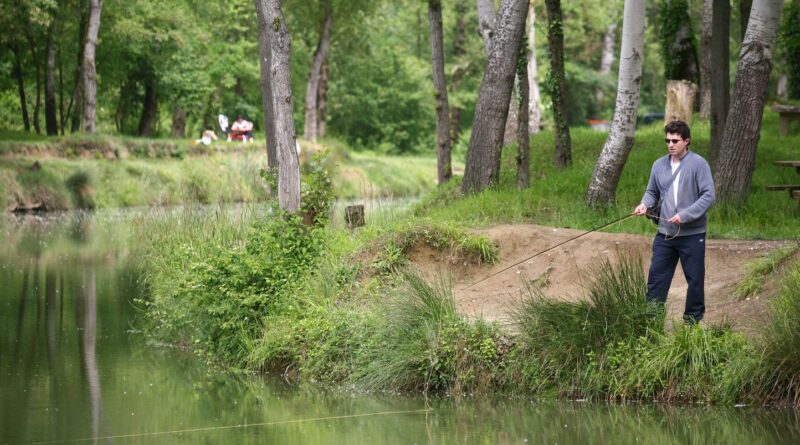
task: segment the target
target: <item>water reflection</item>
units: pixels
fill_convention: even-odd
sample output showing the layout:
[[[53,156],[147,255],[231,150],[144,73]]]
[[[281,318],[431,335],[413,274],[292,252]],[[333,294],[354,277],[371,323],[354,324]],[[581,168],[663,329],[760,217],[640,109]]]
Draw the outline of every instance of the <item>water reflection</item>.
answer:
[[[6,234],[0,249],[0,443],[48,443],[69,442],[159,444],[165,443],[308,444],[403,444],[620,443],[625,444],[800,443],[800,422],[796,411],[687,406],[667,407],[648,405],[614,406],[473,398],[456,403],[448,399],[430,401],[431,412],[422,412],[426,401],[416,397],[358,394],[345,391],[325,391],[314,385],[292,386],[255,375],[210,373],[195,357],[165,347],[156,347],[129,333],[138,313],[131,302],[142,294],[134,271],[118,258],[119,240],[126,239],[126,219],[68,214],[63,219],[25,220],[12,227],[0,225],[0,234]]]
[[[96,441],[100,434],[101,396],[100,380],[97,362],[96,350],[97,328],[97,308],[96,277],[94,268],[87,268],[84,272],[84,305],[85,309],[83,327],[83,359],[91,405],[91,424],[92,436]]]

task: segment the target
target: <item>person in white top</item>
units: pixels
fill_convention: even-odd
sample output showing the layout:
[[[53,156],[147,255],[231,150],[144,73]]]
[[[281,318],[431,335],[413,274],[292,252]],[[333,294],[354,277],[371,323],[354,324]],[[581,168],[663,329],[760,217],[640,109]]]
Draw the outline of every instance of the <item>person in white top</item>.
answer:
[[[240,114],[236,120],[231,127],[231,132],[229,133],[228,140],[237,139],[241,137],[244,142],[253,141],[253,123],[244,119]]]

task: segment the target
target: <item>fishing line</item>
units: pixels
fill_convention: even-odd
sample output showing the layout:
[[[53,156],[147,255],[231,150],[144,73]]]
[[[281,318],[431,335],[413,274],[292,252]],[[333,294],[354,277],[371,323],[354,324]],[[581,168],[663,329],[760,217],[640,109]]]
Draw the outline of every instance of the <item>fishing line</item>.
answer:
[[[507,271],[521,264],[568,243],[584,236],[625,220],[634,216],[640,216],[635,214],[629,214],[605,224],[592,229],[546,249],[509,266],[478,281],[456,292],[457,293],[463,292],[475,286]],[[660,216],[648,214],[644,214],[654,218],[666,220],[666,218],[661,218]],[[676,235],[668,239],[673,239],[677,236],[677,232]],[[678,234],[680,230],[680,225],[678,228]]]
[[[325,421],[364,417],[389,415],[398,414],[427,413],[433,410],[429,408],[424,409],[400,411],[389,411],[348,415],[289,420],[270,422],[257,423],[200,428],[155,432],[140,433],[75,439],[34,442],[31,445],[38,445],[58,443],[81,442],[152,436],[189,433],[229,429],[246,428],[268,426],[282,425],[296,423]]]

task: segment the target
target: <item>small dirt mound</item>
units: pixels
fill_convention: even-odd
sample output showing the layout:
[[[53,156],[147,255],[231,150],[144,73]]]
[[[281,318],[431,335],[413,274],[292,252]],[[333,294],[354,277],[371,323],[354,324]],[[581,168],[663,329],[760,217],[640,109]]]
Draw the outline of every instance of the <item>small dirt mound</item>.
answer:
[[[456,302],[461,313],[506,323],[514,302],[519,298],[524,287],[523,280],[536,281],[547,297],[575,301],[583,297],[593,277],[593,271],[606,259],[614,260],[618,252],[637,254],[643,258],[645,272],[649,268],[652,240],[650,236],[610,233],[592,233],[528,261],[523,261],[528,257],[583,233],[578,230],[556,228],[533,225],[502,225],[473,232],[488,237],[499,249],[500,262],[482,266],[452,259],[432,249],[409,255],[416,266],[431,273],[448,274],[453,279]],[[739,302],[733,295],[735,287],[748,273],[747,264],[775,249],[787,246],[788,241],[715,240],[707,240],[706,263],[706,312],[704,324],[730,323],[736,330],[753,331],[763,322],[767,313],[767,298],[755,298]],[[667,301],[667,318],[681,319],[687,286],[682,270],[678,266]],[[475,285],[471,285],[520,261],[519,265]]]

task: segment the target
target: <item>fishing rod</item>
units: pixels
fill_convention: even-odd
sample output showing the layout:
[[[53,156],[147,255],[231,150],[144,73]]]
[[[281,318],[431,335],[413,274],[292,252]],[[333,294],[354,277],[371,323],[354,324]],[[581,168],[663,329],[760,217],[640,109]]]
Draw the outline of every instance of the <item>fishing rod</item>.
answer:
[[[639,216],[636,214],[629,214],[597,227],[590,230],[546,249],[509,266],[478,281],[458,291],[457,293],[465,291],[475,286],[507,271],[521,264],[568,243],[584,236],[602,229],[625,220],[634,216]]]

